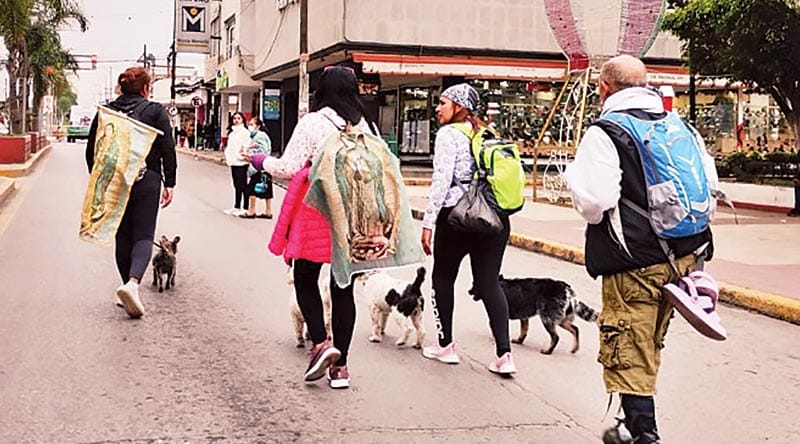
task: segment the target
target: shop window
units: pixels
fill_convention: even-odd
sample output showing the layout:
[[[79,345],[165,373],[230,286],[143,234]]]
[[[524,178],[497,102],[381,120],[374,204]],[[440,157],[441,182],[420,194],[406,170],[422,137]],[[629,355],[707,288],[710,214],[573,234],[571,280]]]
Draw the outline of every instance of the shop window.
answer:
[[[431,124],[431,120],[436,118],[432,108],[432,97],[439,88],[402,88],[401,93],[401,103],[400,142],[399,153],[404,154],[432,154],[432,131],[436,131]]]

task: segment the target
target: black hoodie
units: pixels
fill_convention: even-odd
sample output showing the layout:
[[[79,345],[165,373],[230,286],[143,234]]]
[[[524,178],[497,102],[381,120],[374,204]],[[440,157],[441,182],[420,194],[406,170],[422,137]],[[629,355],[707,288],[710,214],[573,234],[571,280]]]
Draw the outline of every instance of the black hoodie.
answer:
[[[162,105],[154,102],[150,102],[146,105],[139,107],[137,120],[163,132],[165,134],[157,136],[146,159],[146,168],[162,176],[165,188],[174,188],[176,181],[176,155],[169,116]],[[126,95],[120,96],[107,106],[128,115],[145,99],[139,95]],[[97,128],[97,116],[95,116],[90,128],[85,156],[88,168],[91,173],[94,162],[94,151]]]

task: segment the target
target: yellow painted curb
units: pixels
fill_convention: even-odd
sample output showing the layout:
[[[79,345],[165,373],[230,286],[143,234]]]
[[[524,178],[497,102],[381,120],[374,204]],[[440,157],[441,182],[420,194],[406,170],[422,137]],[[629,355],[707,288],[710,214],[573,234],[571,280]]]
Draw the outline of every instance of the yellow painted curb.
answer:
[[[771,317],[784,320],[792,323],[800,325],[800,301],[775,294],[727,283],[720,283],[720,300],[729,304],[756,311]]]
[[[770,317],[800,325],[800,301],[779,295],[728,283],[720,282],[720,300],[728,304],[755,311]],[[509,239],[509,245],[581,265],[585,264],[584,249],[547,240],[539,239],[511,232]],[[424,212],[418,209],[412,209],[412,216],[417,219],[421,219]]]
[[[0,164],[0,176],[12,178],[20,177],[26,175],[38,162],[43,156],[49,152],[53,145],[49,144],[35,153],[23,164]]]
[[[0,206],[4,200],[12,194],[15,190],[15,180],[11,178],[4,177],[0,177]]]

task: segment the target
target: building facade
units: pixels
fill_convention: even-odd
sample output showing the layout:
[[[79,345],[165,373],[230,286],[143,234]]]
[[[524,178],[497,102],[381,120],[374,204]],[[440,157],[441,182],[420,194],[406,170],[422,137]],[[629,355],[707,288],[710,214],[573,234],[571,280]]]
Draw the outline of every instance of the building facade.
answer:
[[[325,65],[340,64],[353,67],[357,73],[364,102],[370,118],[377,122],[386,140],[405,158],[430,158],[436,126],[434,107],[441,89],[458,82],[470,82],[480,91],[485,108],[481,113],[506,136],[520,140],[522,146],[532,146],[568,74],[568,65],[549,23],[544,0],[464,0],[456,4],[445,0],[308,0],[307,34],[309,61],[310,95]],[[284,147],[297,121],[300,24],[300,6],[298,1],[223,0],[216,23],[219,46],[208,60],[222,62],[207,68],[207,80],[213,72],[221,99],[221,115],[236,109],[260,114],[265,121],[276,148]],[[621,2],[586,0],[573,12],[595,66],[618,51],[620,30]],[[687,113],[688,72],[681,65],[679,40],[661,32],[643,57],[650,73],[650,84],[674,86],[676,94],[675,105],[678,112]],[[708,81],[699,83],[698,103],[708,109],[702,115],[720,114],[731,123],[715,123],[716,139],[731,141],[736,123],[743,121],[747,106],[740,106],[741,88],[723,83]],[[232,18],[243,25],[228,37]],[[238,38],[239,52],[226,50]],[[728,100],[732,95],[737,98],[731,112]],[[251,26],[246,26],[244,16],[252,16]],[[596,95],[588,101],[597,109]],[[239,53],[239,61],[225,63]],[[238,95],[235,104],[229,96]],[[720,111],[723,101],[727,109]]]

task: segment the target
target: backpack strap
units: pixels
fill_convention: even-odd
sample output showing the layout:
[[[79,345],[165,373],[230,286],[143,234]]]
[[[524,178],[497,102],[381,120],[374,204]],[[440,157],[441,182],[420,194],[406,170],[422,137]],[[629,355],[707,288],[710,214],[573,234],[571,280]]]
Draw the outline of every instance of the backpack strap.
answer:
[[[658,242],[662,250],[665,254],[670,264],[679,276],[681,274],[676,265],[676,260],[674,252],[665,239],[658,237]],[[626,197],[621,197],[620,202],[649,221],[651,221],[650,213]]]

